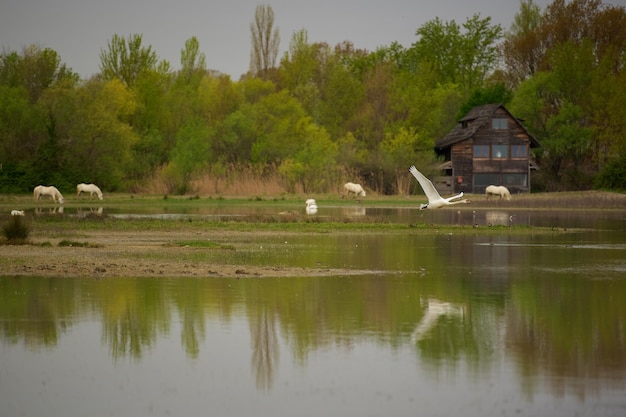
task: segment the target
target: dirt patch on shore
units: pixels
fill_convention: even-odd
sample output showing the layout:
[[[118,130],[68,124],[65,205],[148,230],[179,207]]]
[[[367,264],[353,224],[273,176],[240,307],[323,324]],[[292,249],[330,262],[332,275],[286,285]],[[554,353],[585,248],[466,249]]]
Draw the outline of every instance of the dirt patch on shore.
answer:
[[[86,233],[75,241],[76,245],[69,244],[61,238],[32,238],[27,245],[0,245],[0,274],[6,276],[83,277],[105,278],[110,277],[231,277],[235,278],[258,277],[320,276],[376,273],[372,271],[321,268],[313,266],[311,268],[275,266],[259,266],[236,263],[227,252],[237,249],[213,249],[180,245],[175,242],[189,240],[189,233],[166,231],[133,231],[132,233],[103,231],[95,231]],[[195,235],[193,239],[204,239],[208,236]],[[246,239],[240,236],[241,241]]]

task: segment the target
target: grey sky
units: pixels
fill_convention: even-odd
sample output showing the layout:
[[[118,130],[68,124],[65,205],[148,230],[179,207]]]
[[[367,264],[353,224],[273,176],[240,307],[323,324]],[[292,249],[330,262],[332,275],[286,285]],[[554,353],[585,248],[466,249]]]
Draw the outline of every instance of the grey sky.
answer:
[[[21,51],[25,45],[36,44],[53,49],[60,54],[62,61],[83,77],[99,72],[100,54],[115,33],[124,37],[136,33],[143,35],[143,45],[151,45],[160,58],[168,60],[174,70],[180,68],[180,52],[186,40],[193,36],[198,38],[201,51],[206,54],[208,67],[229,74],[236,80],[248,70],[250,49],[250,26],[257,5],[263,3],[272,6],[275,14],[275,26],[279,27],[281,40],[279,58],[284,54],[295,31],[306,29],[310,42],[323,41],[333,45],[345,40],[351,41],[355,47],[371,51],[396,41],[407,47],[417,40],[415,32],[424,23],[437,17],[444,21],[454,20],[460,24],[477,12],[483,18],[491,15],[492,21],[508,29],[519,8],[519,0],[392,0],[382,1],[336,0],[203,0],[111,0],[105,1],[83,0],[4,0],[0,6],[0,48]],[[543,9],[552,0],[535,0]],[[626,0],[612,0],[604,3],[624,4]]]

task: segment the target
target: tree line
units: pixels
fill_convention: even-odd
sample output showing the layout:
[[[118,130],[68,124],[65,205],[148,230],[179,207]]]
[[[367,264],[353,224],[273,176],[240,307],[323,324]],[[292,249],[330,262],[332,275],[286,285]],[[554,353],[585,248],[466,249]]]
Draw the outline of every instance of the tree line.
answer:
[[[305,28],[293,33],[284,56],[278,57],[280,35],[271,6],[258,5],[251,26],[250,70],[237,81],[209,68],[196,37],[189,38],[180,52],[180,69],[175,71],[136,33],[125,38],[114,34],[100,54],[100,73],[83,80],[53,50],[32,44],[21,51],[3,51],[0,57],[0,193],[29,192],[36,184],[53,184],[69,190],[78,182],[95,182],[107,190],[135,190],[156,179],[166,184],[168,193],[193,193],[195,179],[202,175],[234,181],[243,169],[262,177],[279,177],[286,192],[330,192],[347,180],[359,180],[370,189],[383,194],[407,193],[413,184],[407,180],[406,168],[412,164],[426,167],[435,165],[434,141],[446,134],[473,105],[502,102],[543,145],[532,154],[540,170],[533,177],[533,190],[626,189],[626,9],[596,0],[555,0],[543,10],[531,0],[522,0],[510,30],[492,23],[491,18],[474,15],[461,24],[436,18],[416,29],[416,41],[407,48],[395,42],[372,52],[356,48],[348,40],[334,46],[309,42]]]

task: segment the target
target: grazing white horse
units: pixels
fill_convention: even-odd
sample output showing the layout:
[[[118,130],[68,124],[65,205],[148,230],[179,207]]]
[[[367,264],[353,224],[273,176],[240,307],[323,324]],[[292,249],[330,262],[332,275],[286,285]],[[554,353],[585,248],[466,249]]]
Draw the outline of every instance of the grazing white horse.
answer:
[[[82,184],[78,184],[76,188],[77,192],[77,197],[82,193],[88,193],[90,194],[90,198],[92,198],[95,193],[98,196],[99,200],[103,200],[103,195],[99,187],[94,184],[90,184],[80,183]]]
[[[25,216],[25,212],[22,210],[12,210],[11,213],[12,216]]]
[[[499,196],[501,200],[504,197],[507,201],[511,199],[511,195],[509,191],[505,186],[500,186],[490,185],[485,188],[485,193],[488,199],[492,196]]]
[[[346,192],[346,194],[354,193],[356,196],[360,196],[365,197],[366,193],[362,186],[359,184],[349,182],[343,185]]]
[[[465,199],[456,201],[451,201],[463,197],[463,192],[457,195],[447,198],[442,198],[430,180],[417,170],[415,166],[411,166],[409,170],[413,176],[417,179],[424,191],[429,202],[425,204],[420,204],[420,209],[436,209],[441,207],[463,203],[467,204],[469,201]]]
[[[305,203],[306,205],[306,213],[310,215],[312,214],[316,214],[318,209],[316,202],[314,199],[307,199]]]
[[[41,196],[47,196],[51,198],[54,202],[58,201],[61,205],[64,201],[64,198],[57,188],[53,186],[46,186],[40,185],[35,187],[33,192],[35,200],[39,200]]]

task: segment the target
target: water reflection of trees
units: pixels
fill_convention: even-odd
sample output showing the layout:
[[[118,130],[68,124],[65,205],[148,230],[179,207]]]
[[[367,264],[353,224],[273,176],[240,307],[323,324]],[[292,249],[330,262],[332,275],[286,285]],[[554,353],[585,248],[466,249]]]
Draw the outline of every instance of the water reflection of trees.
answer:
[[[76,308],[77,295],[75,283],[70,280],[56,279],[8,278],[0,280],[0,321],[1,325],[0,336],[11,343],[23,342],[30,349],[56,345],[62,333],[73,324],[73,319]]]
[[[109,347],[112,357],[116,359],[127,356],[134,358],[140,358],[144,350],[151,347],[156,341],[159,334],[167,335],[169,330],[171,311],[170,312],[169,294],[164,293],[165,287],[155,282],[136,279],[131,279],[114,282],[106,282],[98,288],[100,294],[101,308],[103,319],[103,340]]]
[[[526,381],[525,386],[533,386],[531,382],[547,371],[554,376],[552,380],[555,392],[564,392],[564,385],[576,377],[584,377],[591,380],[599,380],[606,376],[623,375],[626,370],[626,282],[589,281],[565,274],[559,279],[542,280],[537,279],[521,282],[512,290],[511,306],[507,319],[507,343],[519,359],[520,373]]]
[[[234,314],[246,314],[250,331],[252,369],[259,389],[271,389],[279,361],[281,343],[288,346],[296,362],[305,364],[310,352],[328,346],[349,348],[359,343],[382,343],[393,349],[410,344],[422,360],[435,366],[463,363],[477,367],[491,366],[495,350],[514,356],[526,381],[532,381],[537,375],[548,372],[564,381],[571,377],[598,379],[609,374],[626,375],[626,283],[555,277],[517,280],[514,285],[493,275],[484,280],[477,276],[469,283],[464,276],[431,276],[432,265],[426,265],[429,274],[384,276],[270,279],[254,280],[214,279],[124,279],[90,280],[29,278],[0,278],[0,337],[8,343],[23,343],[29,347],[54,346],[65,330],[83,315],[99,314],[102,318],[102,340],[114,359],[125,357],[139,359],[162,338],[170,337],[171,320],[180,319],[181,345],[188,357],[197,358],[207,335],[207,321],[228,322]],[[451,311],[434,317],[425,303],[430,296],[453,307]],[[486,285],[493,291],[476,291],[476,285]]]

